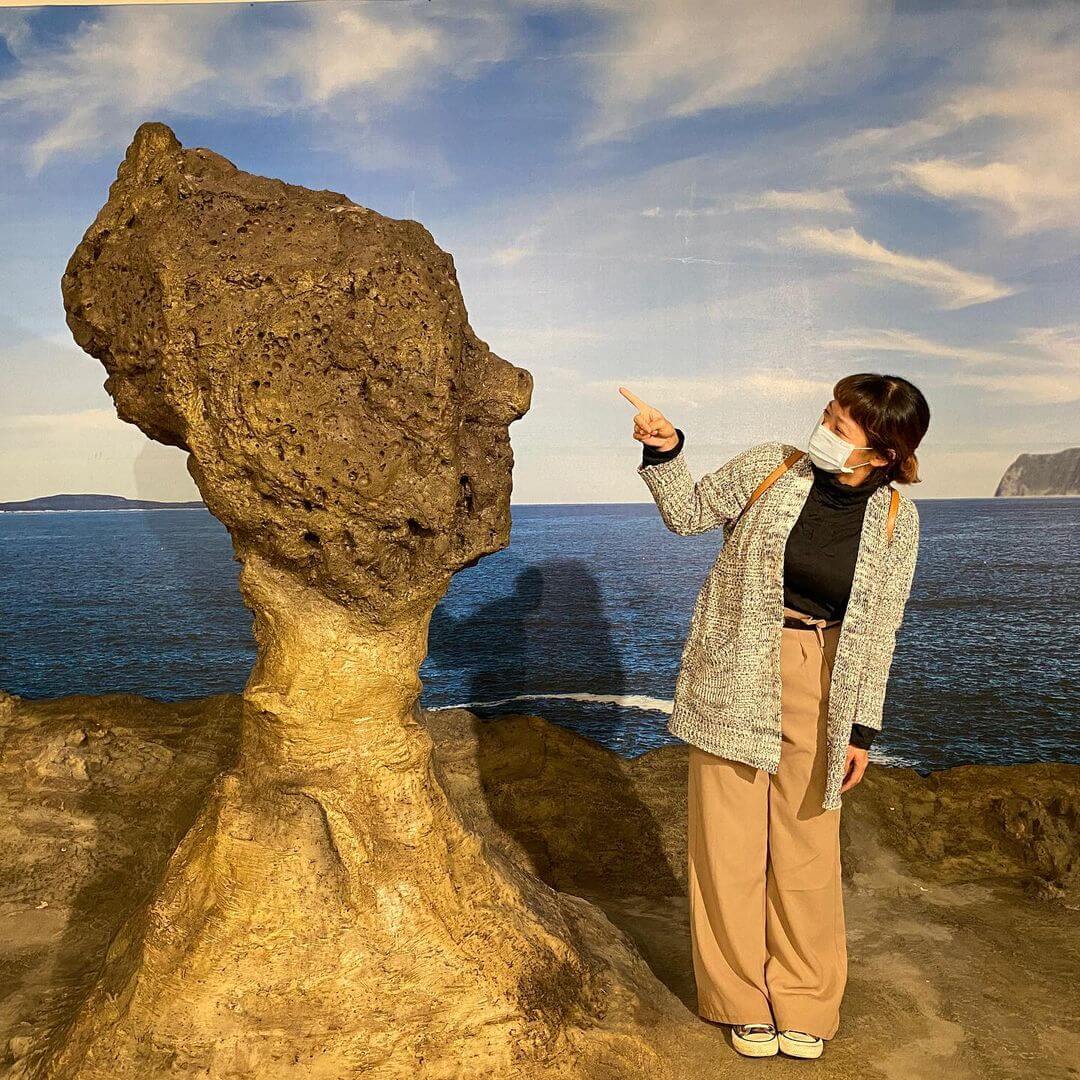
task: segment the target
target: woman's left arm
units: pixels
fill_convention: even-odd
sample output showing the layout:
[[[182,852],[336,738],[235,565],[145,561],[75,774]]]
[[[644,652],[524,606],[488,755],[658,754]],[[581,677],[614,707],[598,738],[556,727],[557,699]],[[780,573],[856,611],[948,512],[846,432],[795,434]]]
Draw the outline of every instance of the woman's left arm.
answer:
[[[909,500],[904,504],[906,512],[897,516],[892,544],[895,549],[891,553],[877,608],[874,634],[860,682],[854,723],[881,731],[886,688],[892,664],[897,633],[901,625],[912,587],[919,546],[920,524],[918,511],[914,503]]]

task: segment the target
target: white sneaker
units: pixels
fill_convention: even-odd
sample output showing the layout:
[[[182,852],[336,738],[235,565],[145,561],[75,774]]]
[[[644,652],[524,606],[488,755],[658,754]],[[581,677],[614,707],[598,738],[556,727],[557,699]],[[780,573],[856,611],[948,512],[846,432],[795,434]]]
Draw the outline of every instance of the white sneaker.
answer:
[[[777,1033],[774,1025],[767,1023],[733,1024],[731,1028],[732,1045],[743,1056],[759,1057],[775,1055],[778,1051]]]
[[[792,1029],[787,1029],[778,1033],[779,1050],[789,1056],[804,1058],[816,1058],[821,1056],[824,1046],[824,1041],[821,1037]]]

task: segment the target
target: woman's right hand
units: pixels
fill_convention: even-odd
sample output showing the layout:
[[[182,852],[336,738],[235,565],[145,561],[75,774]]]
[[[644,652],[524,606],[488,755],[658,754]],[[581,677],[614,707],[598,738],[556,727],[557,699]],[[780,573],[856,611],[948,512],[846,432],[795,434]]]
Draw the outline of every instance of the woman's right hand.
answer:
[[[635,415],[633,438],[638,441],[662,451],[673,449],[678,443],[678,435],[674,427],[660,411],[647,404],[627,389],[620,386],[618,391],[640,411]]]

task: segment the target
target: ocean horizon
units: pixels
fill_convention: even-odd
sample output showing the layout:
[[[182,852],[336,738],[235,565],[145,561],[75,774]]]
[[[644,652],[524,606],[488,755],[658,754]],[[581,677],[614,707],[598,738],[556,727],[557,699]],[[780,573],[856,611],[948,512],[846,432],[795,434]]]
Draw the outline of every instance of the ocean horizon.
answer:
[[[11,510],[0,504],[0,513],[20,514],[59,513],[104,513],[149,512],[164,510],[208,510],[204,503],[193,507],[178,503],[174,505],[146,507],[62,508],[43,508]],[[912,500],[919,504],[934,502],[992,501],[1043,500],[1061,500],[1080,499],[1080,495],[1060,495],[1030,494],[1032,495],[968,496],[943,498],[921,497]],[[511,502],[511,508],[545,507],[618,506],[632,507],[641,506],[648,507],[656,504],[644,500],[632,503],[569,503],[565,502],[543,503]],[[9,500],[14,503],[31,500]]]

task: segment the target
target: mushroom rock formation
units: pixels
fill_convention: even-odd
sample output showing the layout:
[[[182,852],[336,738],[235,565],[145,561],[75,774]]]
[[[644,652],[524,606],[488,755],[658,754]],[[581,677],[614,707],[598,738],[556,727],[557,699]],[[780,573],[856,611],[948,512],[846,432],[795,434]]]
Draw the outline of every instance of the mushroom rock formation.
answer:
[[[68,324],[79,346],[102,362],[119,415],[154,439],[189,451],[188,467],[208,507],[231,532],[244,601],[253,611],[258,657],[244,692],[241,751],[172,855],[162,879],[113,940],[97,981],[32,1056],[34,1076],[91,1078],[214,1077],[678,1077],[680,1053],[707,1036],[702,1025],[658,982],[625,936],[586,900],[555,891],[470,831],[442,787],[418,700],[429,619],[453,572],[508,544],[512,457],[507,426],[529,408],[531,376],[492,353],[469,326],[452,259],[417,221],[388,219],[337,194],[246,173],[206,148],[185,149],[163,123],[140,125],[100,211],[70,259],[61,283]]]

